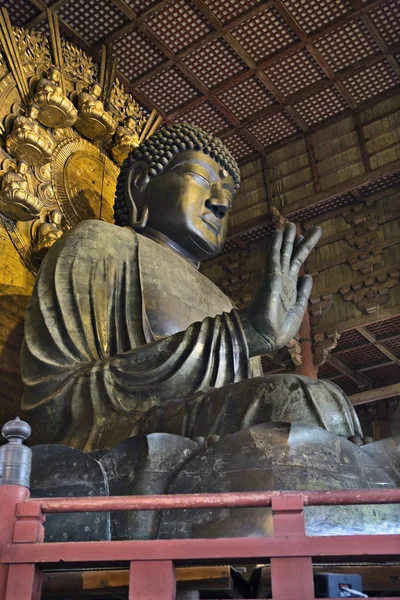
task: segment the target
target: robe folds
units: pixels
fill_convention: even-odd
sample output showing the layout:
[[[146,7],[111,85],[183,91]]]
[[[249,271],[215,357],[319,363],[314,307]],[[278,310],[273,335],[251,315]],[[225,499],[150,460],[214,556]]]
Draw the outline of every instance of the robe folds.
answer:
[[[26,317],[24,341],[21,352],[21,371],[24,384],[23,409],[32,426],[34,442],[61,443],[88,451],[112,447],[142,428],[155,431],[167,431],[169,427],[197,435],[218,434],[254,424],[254,419],[307,420],[343,435],[360,434],[357,417],[344,394],[334,385],[317,382],[313,394],[308,383],[302,382],[298,394],[291,390],[295,418],[291,419],[290,401],[282,397],[286,388],[267,384],[269,378],[259,378],[248,381],[252,386],[245,390],[250,373],[247,343],[239,316],[230,301],[217,287],[173,251],[129,229],[94,220],[83,222],[67,233],[49,250],[40,268]],[[172,412],[170,427],[160,415],[165,405],[166,416]],[[220,430],[215,425],[215,410],[221,423],[227,418]],[[325,386],[328,399],[322,402],[321,385]],[[338,415],[332,422],[331,411],[339,409]],[[259,408],[274,405],[274,410]],[[268,394],[269,387],[279,391]],[[177,410],[182,417],[178,424]]]

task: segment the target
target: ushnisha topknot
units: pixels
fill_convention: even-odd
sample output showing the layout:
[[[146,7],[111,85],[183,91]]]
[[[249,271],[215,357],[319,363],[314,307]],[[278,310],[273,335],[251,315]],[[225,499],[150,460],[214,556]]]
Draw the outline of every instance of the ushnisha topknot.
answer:
[[[183,124],[170,124],[161,128],[143,142],[128,155],[121,168],[117,183],[114,207],[114,220],[117,225],[124,226],[128,224],[128,208],[125,201],[125,186],[126,178],[133,163],[139,161],[146,161],[149,165],[149,177],[159,175],[177,153],[191,150],[202,151],[213,159],[232,176],[236,191],[240,184],[240,173],[237,163],[222,141],[198,127],[185,123]]]

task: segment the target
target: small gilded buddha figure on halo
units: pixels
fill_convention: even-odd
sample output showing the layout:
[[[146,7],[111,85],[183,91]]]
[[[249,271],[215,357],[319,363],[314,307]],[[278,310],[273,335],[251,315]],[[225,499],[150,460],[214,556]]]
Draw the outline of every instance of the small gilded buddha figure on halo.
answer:
[[[70,127],[75,123],[78,114],[76,109],[72,103],[64,93],[61,84],[61,72],[59,68],[52,66],[47,70],[46,77],[42,77],[37,84],[35,90],[34,101],[39,110],[38,119],[43,125],[53,128],[63,128]]]
[[[134,117],[129,116],[124,119],[123,124],[118,126],[114,135],[114,143],[112,147],[111,152],[117,164],[121,166],[126,158],[128,157],[129,152],[138,146],[139,142],[139,137],[137,129],[137,123]]]
[[[62,236],[46,254],[39,273],[25,321],[25,336],[21,356],[21,368],[24,385],[23,407],[40,441],[61,443],[89,451],[113,447],[135,433],[161,432],[191,437],[224,436],[261,423],[302,421],[342,437],[362,436],[355,410],[343,392],[335,384],[291,374],[251,378],[250,362],[285,346],[297,334],[312,287],[311,277],[298,272],[321,235],[318,228],[311,229],[304,238],[298,237],[293,223],[273,233],[268,250],[265,278],[247,308],[238,312],[228,296],[198,271],[200,261],[216,256],[223,247],[227,233],[228,215],[241,180],[237,163],[222,142],[195,126],[171,124],[157,131],[130,154],[119,174],[115,204],[115,225],[95,220],[83,221]]]
[[[36,239],[33,248],[33,254],[37,260],[42,260],[44,256],[52,245],[64,234],[61,226],[62,218],[62,213],[57,210],[51,210],[46,216],[45,220],[39,224],[35,232],[35,237]]]
[[[28,165],[23,162],[19,162],[14,169],[9,169],[4,175],[1,181],[0,200],[0,212],[7,217],[14,220],[27,221],[34,219],[39,215],[43,207],[41,200],[30,192],[27,176],[28,170]]]
[[[7,150],[16,158],[27,163],[30,166],[38,165],[43,165],[51,160],[54,149],[54,142],[44,129],[40,125],[38,121],[39,109],[35,104],[31,104],[27,110],[26,115],[17,115],[14,120],[11,133],[7,137],[6,144]]]
[[[112,117],[105,109],[103,101],[100,99],[102,88],[99,83],[93,82],[89,87],[87,91],[82,91],[78,97],[78,119],[75,126],[83,135],[90,139],[96,139],[113,135],[116,128],[116,124]]]

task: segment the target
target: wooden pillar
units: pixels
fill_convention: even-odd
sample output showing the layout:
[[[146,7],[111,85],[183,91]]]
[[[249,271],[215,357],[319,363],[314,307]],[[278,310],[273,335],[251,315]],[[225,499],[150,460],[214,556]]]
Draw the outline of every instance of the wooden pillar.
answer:
[[[318,369],[314,366],[313,358],[312,337],[309,313],[307,308],[299,331],[302,359],[302,364],[296,367],[296,373],[313,378],[318,378]]]
[[[309,312],[307,306],[299,332],[300,341],[301,345],[302,363],[301,365],[297,366],[295,372],[300,375],[316,378],[318,377],[318,370],[313,361],[313,346],[311,329]],[[297,234],[301,236],[301,227],[299,223],[296,224],[297,230]],[[305,273],[304,266],[302,266],[300,270],[300,275]]]

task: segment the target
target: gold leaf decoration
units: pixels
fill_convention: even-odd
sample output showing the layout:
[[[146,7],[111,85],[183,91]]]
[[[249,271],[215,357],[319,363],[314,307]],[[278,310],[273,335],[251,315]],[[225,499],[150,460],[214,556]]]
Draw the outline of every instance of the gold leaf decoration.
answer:
[[[45,64],[47,65],[51,63],[50,51],[47,37],[41,32],[34,30],[29,31],[20,27],[15,27],[14,32],[17,45],[22,61],[27,61],[36,65],[41,64]]]
[[[93,82],[97,77],[98,67],[93,61],[92,57],[88,56],[84,51],[69,41],[61,40],[62,49],[65,73],[74,81],[81,80],[89,84]]]

